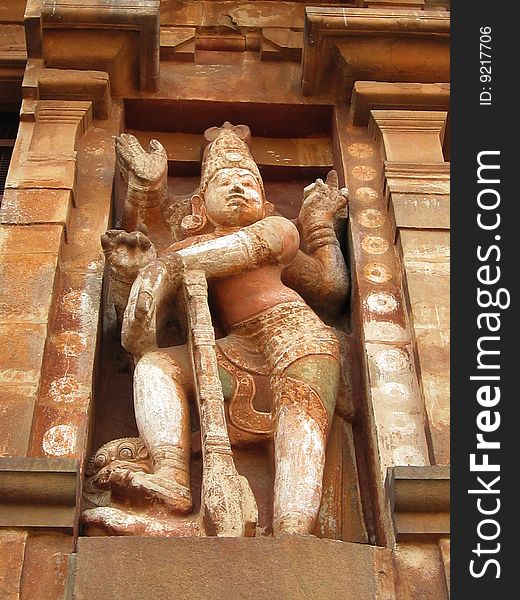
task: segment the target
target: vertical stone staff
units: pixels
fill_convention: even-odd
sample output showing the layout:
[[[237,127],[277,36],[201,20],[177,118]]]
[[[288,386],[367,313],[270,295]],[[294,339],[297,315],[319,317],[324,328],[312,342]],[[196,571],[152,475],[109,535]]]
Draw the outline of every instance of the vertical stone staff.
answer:
[[[208,292],[205,274],[202,270],[186,270],[184,274],[184,290],[188,327],[188,341],[192,363],[200,421],[203,468],[201,499],[201,512],[204,529],[207,535],[229,537],[254,536],[257,522],[257,505],[252,491],[246,478],[238,474],[234,462],[226,422],[223,393],[218,373],[218,367],[215,349],[215,338],[208,301]]]

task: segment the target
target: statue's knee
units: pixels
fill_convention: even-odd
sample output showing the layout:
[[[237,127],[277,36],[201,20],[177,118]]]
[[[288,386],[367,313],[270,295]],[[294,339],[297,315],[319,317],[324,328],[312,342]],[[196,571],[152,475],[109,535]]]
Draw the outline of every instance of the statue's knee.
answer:
[[[145,374],[151,370],[155,368],[155,369],[161,366],[161,352],[149,352],[144,354],[137,362],[135,366],[134,375],[138,376],[141,374]]]
[[[170,380],[185,384],[186,376],[184,366],[174,357],[164,352],[158,351],[153,351],[145,354],[140,358],[135,367],[134,376],[135,379],[145,378],[149,380],[153,385],[157,385],[157,378],[152,377],[153,374],[166,375]]]
[[[328,433],[331,420],[331,415],[328,410],[324,400],[312,385],[301,379],[285,375],[277,384],[275,388],[274,399],[274,413],[275,419],[279,424],[286,417],[298,418],[302,413],[313,420],[324,435]]]

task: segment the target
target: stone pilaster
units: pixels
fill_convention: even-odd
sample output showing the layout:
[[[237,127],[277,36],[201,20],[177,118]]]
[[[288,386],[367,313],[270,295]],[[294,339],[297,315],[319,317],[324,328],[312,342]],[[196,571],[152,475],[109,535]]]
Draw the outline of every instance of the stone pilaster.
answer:
[[[442,147],[446,113],[434,111],[373,110],[369,125],[373,138],[380,144],[385,162],[385,193],[396,239],[401,253],[406,275],[406,288],[421,376],[421,383],[427,410],[435,464],[449,464],[449,225],[449,164],[444,161]]]

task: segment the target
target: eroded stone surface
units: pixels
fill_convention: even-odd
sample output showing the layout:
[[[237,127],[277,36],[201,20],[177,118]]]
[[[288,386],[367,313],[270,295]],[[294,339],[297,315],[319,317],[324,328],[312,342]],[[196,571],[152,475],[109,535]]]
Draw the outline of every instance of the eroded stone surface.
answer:
[[[205,538],[201,539],[85,538],[79,540],[73,595],[74,600],[139,600],[149,597],[150,592],[158,600],[166,600],[173,597],[183,600],[193,600],[205,597],[223,600],[238,598],[245,600],[270,600],[278,598],[299,600],[304,597],[326,600],[337,597],[349,600],[373,600],[392,597],[380,594],[392,577],[391,566],[382,560],[388,550],[362,545],[304,537],[289,536],[282,539],[225,539]],[[193,564],[204,566],[197,570],[197,576],[193,577]],[[99,573],[98,577],[92,577],[93,572]]]
[[[0,530],[0,552],[2,557],[0,561],[0,589],[5,600],[19,600],[19,594],[25,548],[27,536],[27,532],[14,530]]]

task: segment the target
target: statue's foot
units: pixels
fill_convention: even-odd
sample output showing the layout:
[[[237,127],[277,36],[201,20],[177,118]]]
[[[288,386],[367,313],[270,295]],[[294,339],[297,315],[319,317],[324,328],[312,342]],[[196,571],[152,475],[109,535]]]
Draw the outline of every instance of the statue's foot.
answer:
[[[158,516],[150,514],[129,513],[115,507],[98,507],[84,512],[81,516],[84,532],[87,536],[106,535],[126,536],[130,535],[153,536],[171,536],[194,537],[203,535],[197,515],[190,517],[172,517]]]
[[[110,488],[124,498],[135,499],[139,500],[147,504],[157,503],[166,506],[170,511],[182,514],[188,514],[192,509],[192,505],[191,490],[187,487],[176,482],[173,477],[169,479],[152,474],[122,470],[111,472],[109,484]]]

